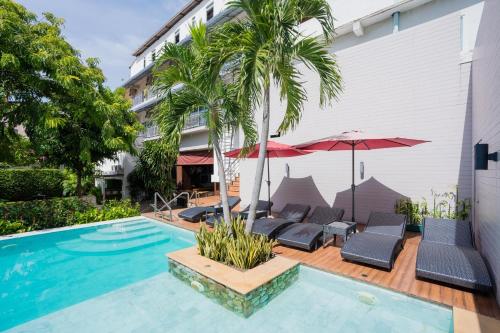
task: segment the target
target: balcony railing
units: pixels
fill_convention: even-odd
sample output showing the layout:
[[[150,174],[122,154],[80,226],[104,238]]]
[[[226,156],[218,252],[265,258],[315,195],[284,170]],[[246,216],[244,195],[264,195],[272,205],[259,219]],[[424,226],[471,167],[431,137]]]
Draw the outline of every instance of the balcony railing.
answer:
[[[133,106],[136,106],[140,104],[158,97],[159,95],[157,92],[152,89],[146,89],[141,92],[138,93],[132,98]]]
[[[202,126],[206,126],[207,124],[207,117],[206,119],[207,110],[201,109],[190,114],[188,118],[184,127],[184,130],[186,130]]]
[[[146,125],[145,128],[141,134],[142,137],[146,139],[157,137],[159,136],[159,129],[157,125],[155,124],[149,124],[151,125]]]
[[[184,130],[192,129],[197,127],[206,126],[207,124],[206,116],[207,110],[200,110],[190,114],[188,118],[184,127]],[[159,126],[153,123],[148,124],[144,124],[144,129],[139,136],[142,140],[147,139],[155,138],[160,136]]]

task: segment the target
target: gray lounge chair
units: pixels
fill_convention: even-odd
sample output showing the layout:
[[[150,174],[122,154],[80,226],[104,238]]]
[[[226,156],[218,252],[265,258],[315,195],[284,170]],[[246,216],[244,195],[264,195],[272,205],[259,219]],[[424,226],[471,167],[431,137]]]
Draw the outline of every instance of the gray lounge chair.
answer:
[[[209,225],[213,227],[215,223],[219,223],[222,221],[223,217],[223,212],[222,201],[221,203],[215,206],[211,207],[207,207],[206,212],[206,220],[205,222]],[[240,203],[241,199],[240,197],[236,196],[229,196],[228,199],[229,210],[231,211],[234,207]]]
[[[277,218],[262,218],[255,221],[252,227],[252,234],[264,235],[270,238],[275,238],[278,233],[284,228],[291,224],[296,223],[302,222],[307,215],[311,207],[307,205],[295,204],[287,204],[283,209],[278,215]]]
[[[401,214],[372,212],[370,216],[364,231],[353,235],[346,241],[341,250],[341,257],[350,261],[358,262],[391,270],[393,267],[396,256],[403,247],[403,241],[406,224],[406,216]]]
[[[280,244],[303,249],[310,251],[317,248],[317,246],[323,233],[323,225],[336,221],[341,221],[344,214],[344,209],[318,206],[314,210],[310,217],[308,219],[308,223],[295,223],[283,229],[276,238]]]
[[[257,204],[256,215],[256,219],[262,218],[268,216],[268,208],[269,206],[273,207],[273,203],[272,201],[268,203],[268,201],[263,200],[259,200]],[[239,212],[235,212],[233,213],[233,217],[240,217],[244,220],[248,219],[248,212],[250,208],[250,205],[249,205]]]
[[[417,277],[429,279],[483,292],[489,292],[492,288],[491,280],[485,263],[479,252],[474,249],[470,223],[466,221],[458,221],[443,219],[426,218],[424,221],[424,229],[421,242],[420,242],[417,255],[416,272]]]
[[[190,222],[198,222],[206,218],[207,217],[207,213],[214,212],[215,212],[216,208],[217,207],[221,207],[222,203],[220,201],[219,203],[215,205],[201,206],[193,207],[186,209],[182,211],[178,214],[179,217]],[[239,197],[228,197],[228,201],[229,199],[230,198],[236,198],[240,201]],[[236,206],[237,202],[236,204],[232,207]]]

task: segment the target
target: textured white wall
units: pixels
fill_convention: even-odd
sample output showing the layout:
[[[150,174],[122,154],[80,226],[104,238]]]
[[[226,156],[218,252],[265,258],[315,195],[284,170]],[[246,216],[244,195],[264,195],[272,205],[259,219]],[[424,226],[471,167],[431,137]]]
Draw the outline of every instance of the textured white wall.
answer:
[[[130,68],[130,77],[142,70],[144,57],[146,57],[146,66],[152,62],[151,55],[153,50],[159,51],[166,42],[174,42],[175,31],[179,28],[180,34],[180,38],[181,40],[188,36],[190,27],[192,23],[192,18],[195,17],[197,22],[201,21],[206,23],[206,6],[212,1],[214,5],[214,16],[215,16],[225,9],[227,0],[203,0],[200,4],[181,20],[156,42],[142,53],[140,56],[135,59]],[[175,13],[167,13],[167,17],[173,17]]]
[[[486,0],[477,40],[472,69],[473,121],[473,143],[481,142],[489,144],[489,152],[500,151],[500,21],[499,17],[500,9],[500,0]],[[489,161],[488,170],[481,170],[475,171],[475,223],[476,239],[482,253],[488,262],[496,282],[497,290],[497,300],[500,301],[500,249],[500,163]]]
[[[449,0],[430,3],[401,15],[402,32],[393,34],[391,19],[365,28],[365,35],[359,38],[350,33],[336,40],[332,50],[337,56],[344,81],[344,90],[337,103],[320,111],[317,77],[301,66],[308,99],[304,106],[303,118],[296,130],[278,139],[282,143],[295,144],[349,130],[356,129],[383,135],[425,139],[433,141],[416,147],[356,152],[356,183],[360,184],[359,161],[365,162],[365,182],[358,187],[356,216],[359,221],[365,222],[371,210],[393,211],[395,197],[406,196],[413,198],[430,197],[432,189],[441,192],[453,190],[458,184],[462,197],[471,197],[472,170],[471,143],[471,110],[469,90],[470,63],[461,63],[460,22],[461,9],[471,5],[475,1],[453,1]],[[346,209],[346,217],[350,217],[351,152],[319,152],[304,157],[271,160],[272,197],[275,204],[273,209],[278,211],[288,202],[304,202],[312,205],[333,204]],[[244,205],[249,201],[254,180],[255,160],[245,160],[241,166],[241,193]],[[284,111],[277,94],[273,91],[271,105],[271,133],[277,130]],[[285,162],[290,165],[291,176],[302,180],[287,180],[279,187],[285,175]],[[261,198],[267,197],[267,191],[263,183]],[[257,114],[257,121],[261,122],[261,115]]]

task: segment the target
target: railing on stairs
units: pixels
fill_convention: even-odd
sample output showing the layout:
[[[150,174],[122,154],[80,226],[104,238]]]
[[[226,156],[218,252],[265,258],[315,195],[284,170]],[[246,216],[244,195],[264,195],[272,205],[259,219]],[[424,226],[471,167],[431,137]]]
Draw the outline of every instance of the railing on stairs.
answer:
[[[158,192],[154,192],[154,201],[152,205],[151,205],[154,211],[154,215],[167,220],[174,222],[172,205],[180,196],[185,196],[189,207],[191,197],[188,192],[182,192],[174,196],[171,200],[167,202]],[[166,217],[165,210],[168,210],[168,218]],[[159,208],[159,203],[163,205]]]
[[[239,173],[239,167],[240,159],[236,158],[232,158],[224,157],[224,162],[225,176],[228,187],[230,183],[235,180]],[[223,151],[226,152],[233,149],[234,128],[231,131],[224,133],[223,144]]]

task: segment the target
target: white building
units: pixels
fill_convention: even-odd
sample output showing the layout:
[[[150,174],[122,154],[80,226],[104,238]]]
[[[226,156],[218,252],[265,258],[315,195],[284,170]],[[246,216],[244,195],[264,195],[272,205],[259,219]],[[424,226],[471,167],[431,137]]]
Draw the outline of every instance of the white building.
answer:
[[[483,2],[476,0],[355,0],[330,0],[336,22],[337,38],[329,48],[336,55],[344,82],[344,89],[338,101],[324,110],[319,110],[318,81],[315,75],[299,64],[308,94],[300,124],[295,130],[275,140],[289,144],[295,144],[354,129],[358,129],[377,134],[425,139],[433,142],[411,148],[368,151],[357,153],[356,168],[362,161],[364,165],[364,179],[356,172],[357,219],[363,223],[371,210],[393,210],[395,200],[403,196],[418,199],[425,197],[431,201],[431,190],[438,192],[454,191],[457,185],[462,198],[472,198],[472,137],[470,88],[470,68]],[[314,206],[322,203],[346,208],[346,216],[350,216],[350,191],[351,165],[350,152],[320,152],[303,157],[271,160],[271,169],[273,209],[278,211],[288,202],[306,202]],[[226,0],[190,2],[158,31],[133,53],[136,58],[130,67],[130,78],[124,84],[133,103],[133,109],[147,128],[140,141],[158,138],[156,127],[150,122],[148,113],[158,100],[150,88],[152,63],[165,42],[189,43],[189,25],[200,20],[212,26],[234,18],[241,14],[227,7]],[[181,144],[181,164],[184,155],[203,155],[207,164],[194,166],[184,164],[177,167],[177,180],[186,187],[193,187],[191,171],[195,169],[203,175],[196,183],[194,187],[218,181],[208,145],[208,135],[201,114],[195,114],[184,132]],[[244,160],[233,174],[239,171],[241,183],[240,190],[243,204],[248,203],[254,180],[255,160]],[[274,90],[271,102],[271,133],[276,133],[284,108],[280,103],[278,94]],[[120,166],[115,168],[125,180],[135,161],[128,156],[121,156]],[[305,22],[302,29],[309,33],[320,33],[316,22]],[[227,140],[227,148],[238,146],[240,139]],[[262,197],[266,198],[266,187],[262,186]],[[126,195],[127,184],[124,180],[123,189]],[[285,169],[290,171],[290,177],[286,177]],[[261,117],[257,112],[257,124]]]
[[[152,68],[155,60],[159,55],[165,43],[189,43],[190,36],[189,31],[190,26],[197,22],[204,22],[210,27],[224,22],[237,16],[238,12],[232,9],[227,9],[225,0],[194,0],[190,2],[166,23],[153,35],[140,46],[133,54],[136,58],[130,66],[130,77],[123,85],[127,90],[127,95],[132,101],[132,110],[136,112],[139,120],[145,127],[145,131],[141,134],[137,144],[140,149],[145,141],[159,139],[159,134],[157,127],[151,119],[151,110],[159,101],[158,95],[152,90]],[[176,171],[177,185],[183,189],[190,189],[207,190],[214,189],[218,179],[217,168],[214,164],[213,153],[208,144],[208,133],[203,109],[191,115],[182,134],[182,139],[180,145],[180,154]],[[122,192],[124,196],[128,196],[127,176],[133,169],[135,165],[135,158],[127,154],[120,154],[116,161],[107,161],[101,167],[105,179],[119,179],[122,183]],[[224,138],[223,147],[226,151],[238,145],[238,136],[228,134]],[[234,179],[238,173],[228,171],[228,177]],[[230,163],[229,158],[226,162],[229,170]]]

